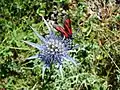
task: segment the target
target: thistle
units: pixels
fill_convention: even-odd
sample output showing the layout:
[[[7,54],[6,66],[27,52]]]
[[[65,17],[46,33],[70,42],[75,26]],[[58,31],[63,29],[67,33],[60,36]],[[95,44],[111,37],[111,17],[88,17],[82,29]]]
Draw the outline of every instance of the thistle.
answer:
[[[35,29],[31,27],[34,32],[39,38],[41,40],[43,44],[40,45],[40,44],[33,43],[28,41],[23,41],[26,43],[36,48],[40,51],[39,54],[38,54],[34,56],[32,56],[26,59],[35,59],[37,58],[44,62],[44,65],[42,69],[43,69],[42,72],[42,78],[44,78],[44,75],[46,68],[49,68],[51,64],[58,64],[61,75],[62,73],[62,63],[64,60],[71,61],[75,66],[76,64],[76,63],[74,59],[69,56],[68,52],[71,50],[72,50],[71,43],[70,39],[66,39],[65,37],[55,35],[55,33],[53,31],[54,27],[53,29],[52,25],[48,24],[46,20],[42,17],[43,20],[47,27],[49,31],[49,35],[48,35],[44,37],[38,34],[38,33]]]

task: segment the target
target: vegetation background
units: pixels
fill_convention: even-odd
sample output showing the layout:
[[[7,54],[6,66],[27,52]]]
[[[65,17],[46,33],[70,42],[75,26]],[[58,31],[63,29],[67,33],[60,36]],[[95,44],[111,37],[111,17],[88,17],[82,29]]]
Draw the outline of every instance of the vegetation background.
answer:
[[[0,90],[120,90],[120,0],[1,0],[0,3]],[[45,77],[43,81],[41,76],[42,70],[42,64],[40,60],[32,60],[28,62],[25,61],[25,58],[35,54],[37,50],[23,43],[21,40],[25,40],[33,42],[39,42],[38,38],[34,34],[32,30],[31,30],[29,26],[35,27],[40,34],[44,35],[48,33],[48,31],[41,18],[40,15],[43,15],[46,19],[50,17],[50,13],[53,12],[55,7],[58,12],[57,21],[60,24],[62,24],[62,15],[58,15],[65,11],[71,17],[72,23],[73,33],[77,33],[74,38],[74,43],[81,45],[78,49],[73,51],[70,55],[75,58],[79,65],[76,67],[69,62],[63,62],[63,74],[64,78],[62,79],[59,73],[57,68],[53,67],[45,72]]]

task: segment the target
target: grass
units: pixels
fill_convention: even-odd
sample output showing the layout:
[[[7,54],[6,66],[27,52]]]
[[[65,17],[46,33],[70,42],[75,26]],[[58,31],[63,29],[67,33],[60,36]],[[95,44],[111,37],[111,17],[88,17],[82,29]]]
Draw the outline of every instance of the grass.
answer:
[[[93,1],[77,0],[79,1],[73,0],[74,1],[64,0],[47,1],[41,0],[33,1],[27,0],[23,1],[19,0],[1,0],[0,5],[0,63],[0,90],[4,89],[7,90],[108,90],[120,90],[120,32],[120,12],[119,4],[115,3],[117,1],[108,0],[104,0],[100,3],[99,0]],[[61,13],[61,9],[67,8],[66,12],[69,14],[72,21],[72,27],[75,34],[74,43],[80,45],[78,49],[70,53],[72,57],[76,59],[78,66],[76,67],[69,62],[63,62],[63,80],[61,77],[57,68],[53,65],[50,69],[45,72],[45,80],[42,79],[42,67],[43,63],[38,59],[29,61],[24,60],[28,57],[35,54],[37,50],[23,43],[22,40],[27,40],[33,42],[37,42],[39,41],[29,26],[35,27],[40,34],[44,35],[48,33],[48,31],[46,27],[41,19],[40,15],[47,16],[52,12],[55,4],[59,13]],[[62,17],[58,15],[58,20],[59,24],[62,24]]]

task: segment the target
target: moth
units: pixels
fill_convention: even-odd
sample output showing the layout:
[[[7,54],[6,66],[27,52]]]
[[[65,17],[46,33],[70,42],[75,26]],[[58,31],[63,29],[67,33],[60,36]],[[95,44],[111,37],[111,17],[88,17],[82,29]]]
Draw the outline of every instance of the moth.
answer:
[[[70,18],[66,18],[64,21],[63,27],[55,24],[53,26],[56,30],[60,32],[62,36],[65,36],[65,38],[71,38],[72,37],[72,33],[71,22]]]

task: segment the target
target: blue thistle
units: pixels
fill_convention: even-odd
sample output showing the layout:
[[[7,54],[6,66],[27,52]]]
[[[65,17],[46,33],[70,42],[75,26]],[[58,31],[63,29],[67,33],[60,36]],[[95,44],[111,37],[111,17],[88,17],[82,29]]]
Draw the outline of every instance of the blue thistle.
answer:
[[[63,37],[55,35],[56,34],[52,31],[53,29],[52,25],[48,24],[46,20],[42,17],[44,22],[46,25],[49,31],[49,35],[48,35],[44,37],[38,34],[38,32],[34,30],[35,29],[31,27],[34,32],[39,38],[39,39],[44,43],[40,45],[40,44],[33,43],[28,41],[22,41],[32,46],[33,47],[37,48],[40,52],[40,53],[34,56],[32,56],[26,59],[34,59],[38,58],[44,62],[43,70],[42,73],[42,77],[44,77],[44,75],[46,68],[50,67],[50,65],[54,63],[54,64],[58,64],[61,75],[62,73],[62,61],[65,60],[70,61],[74,64],[76,65],[75,60],[68,55],[68,53],[71,49],[72,51],[71,43],[71,39],[66,39]]]

